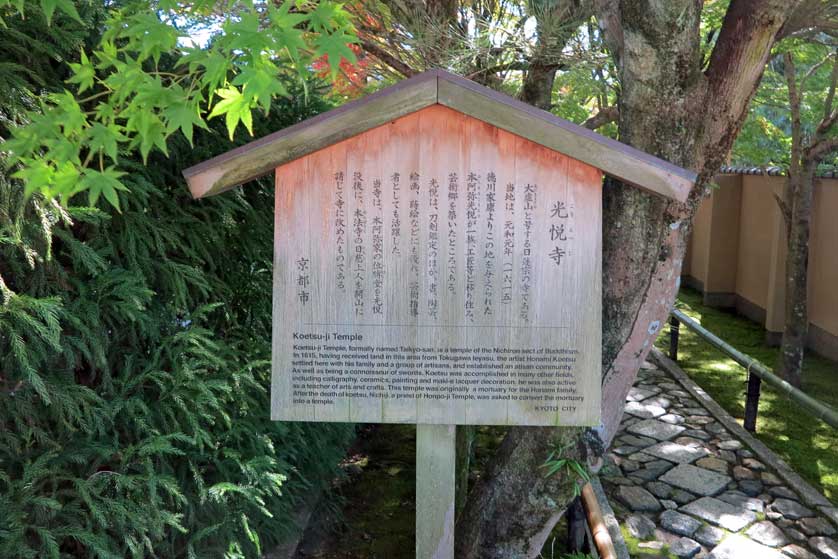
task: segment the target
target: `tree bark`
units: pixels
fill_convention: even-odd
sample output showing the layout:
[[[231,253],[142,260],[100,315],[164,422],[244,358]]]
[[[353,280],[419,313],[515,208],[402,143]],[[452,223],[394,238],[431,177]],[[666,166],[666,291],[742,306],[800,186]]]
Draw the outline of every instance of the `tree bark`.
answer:
[[[552,3],[537,1],[531,2],[536,25],[537,41],[527,67],[519,97],[522,101],[545,110],[550,110],[552,103],[552,94],[556,73],[561,66],[562,50],[582,22],[591,17],[591,8],[587,0],[572,0]]]
[[[603,307],[602,424],[594,429],[512,429],[489,467],[491,472],[472,491],[457,527],[456,556],[460,559],[536,558],[545,540],[569,501],[567,493],[551,493],[535,465],[546,457],[555,440],[574,432],[578,457],[595,470],[601,465],[601,456],[617,430],[627,394],[676,297],[689,225],[708,183],[722,163],[739,130],[778,33],[795,2],[732,0],[707,72],[702,74],[699,26],[702,3],[697,0],[673,0],[666,2],[628,0],[601,3],[603,32],[619,69],[622,91],[618,113],[621,141],[699,173],[699,179],[686,205],[667,201],[610,179],[606,181],[603,196]]]
[[[825,100],[823,117],[808,142],[804,142],[801,119],[801,92],[798,87],[795,65],[791,52],[784,54],[784,72],[789,92],[792,138],[788,177],[784,191],[784,199],[780,207],[786,227],[787,249],[785,276],[785,306],[784,327],[777,367],[782,377],[796,387],[801,388],[804,355],[809,323],[808,314],[808,259],[815,175],[817,167],[822,158],[834,148],[829,147],[836,140],[827,136],[838,118],[838,112],[832,110],[838,81],[838,59],[833,65],[831,82]]]
[[[805,162],[799,174],[789,177],[792,193],[790,219],[788,230],[788,249],[786,263],[785,321],[780,354],[780,369],[782,377],[797,388],[802,385],[802,368],[809,322],[808,315],[808,251],[816,164]]]

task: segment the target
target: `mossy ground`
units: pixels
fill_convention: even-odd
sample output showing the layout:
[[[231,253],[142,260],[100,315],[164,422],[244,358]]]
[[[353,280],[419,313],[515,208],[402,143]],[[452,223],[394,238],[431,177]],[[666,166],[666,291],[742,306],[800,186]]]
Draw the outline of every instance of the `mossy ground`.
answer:
[[[297,559],[412,559],[415,554],[415,428],[411,425],[382,424],[362,427],[358,439],[347,457],[349,478],[335,489],[335,500],[330,503],[341,510],[337,515],[315,513],[319,518],[307,532]],[[477,429],[474,445],[474,457],[471,470],[471,483],[475,482],[484,470],[489,459],[506,434],[506,428],[482,426]],[[566,526],[563,520],[557,526],[546,542],[542,555],[543,559],[586,559],[586,555],[566,555],[564,540]]]
[[[621,531],[628,550],[629,554],[632,559],[678,559],[675,555],[669,551],[669,546],[665,545],[659,550],[641,547],[645,541],[632,536],[624,525],[621,525]]]
[[[349,479],[341,484],[335,491],[341,510],[337,515],[338,520],[325,529],[307,532],[302,554],[298,552],[297,558],[340,559],[405,559],[414,557],[415,539],[415,426],[390,424],[361,427],[358,440],[347,458]],[[320,519],[328,523],[329,519]]]
[[[757,437],[788,463],[811,484],[822,491],[832,502],[838,503],[838,431],[802,412],[792,401],[779,395],[769,386],[763,384],[757,422]],[[744,415],[744,399],[747,377],[745,369],[703,341],[687,329],[682,327],[679,344],[678,363],[684,371],[725,409],[741,422]],[[700,293],[684,288],[679,295],[677,307],[700,322],[706,328],[741,351],[756,358],[772,369],[777,359],[778,349],[764,344],[765,331],[758,324],[730,312],[703,306]],[[803,377],[803,390],[808,394],[834,407],[838,407],[838,364],[809,352],[805,359]],[[668,329],[664,328],[656,343],[660,349],[666,351],[669,343]]]

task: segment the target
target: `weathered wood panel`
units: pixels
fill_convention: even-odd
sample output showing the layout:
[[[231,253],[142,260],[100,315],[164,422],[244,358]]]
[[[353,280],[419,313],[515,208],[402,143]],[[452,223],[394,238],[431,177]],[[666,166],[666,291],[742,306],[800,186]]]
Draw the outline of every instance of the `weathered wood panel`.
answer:
[[[437,104],[277,168],[272,417],[287,420],[529,425],[593,424],[599,421],[600,347],[601,172],[587,164]]]

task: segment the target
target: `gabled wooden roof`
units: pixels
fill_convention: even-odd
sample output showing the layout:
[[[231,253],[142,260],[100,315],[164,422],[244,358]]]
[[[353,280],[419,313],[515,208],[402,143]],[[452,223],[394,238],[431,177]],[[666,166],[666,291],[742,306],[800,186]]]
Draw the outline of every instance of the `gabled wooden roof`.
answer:
[[[269,173],[282,164],[434,104],[443,105],[560,152],[597,168],[609,175],[653,193],[684,202],[696,179],[696,174],[514,99],[468,80],[441,70],[431,70],[373,94],[254,141],[183,171],[194,199],[217,194]]]

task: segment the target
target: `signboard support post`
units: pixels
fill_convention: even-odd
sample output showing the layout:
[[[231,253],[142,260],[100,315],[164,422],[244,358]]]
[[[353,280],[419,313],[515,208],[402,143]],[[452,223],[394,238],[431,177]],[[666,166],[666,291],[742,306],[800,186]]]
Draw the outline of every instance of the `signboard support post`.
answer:
[[[440,425],[418,424],[416,446],[416,559],[454,559],[455,491],[455,451],[456,425]]]

